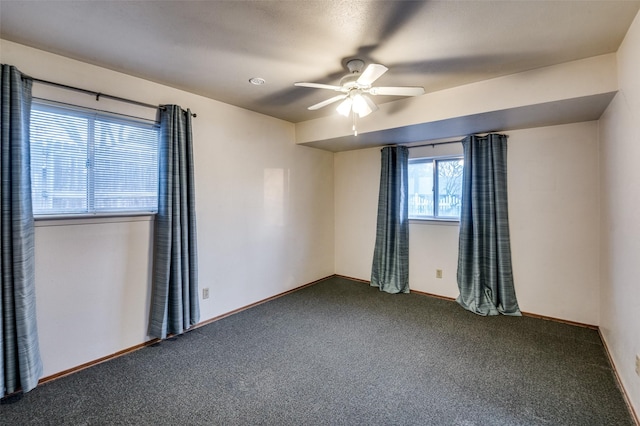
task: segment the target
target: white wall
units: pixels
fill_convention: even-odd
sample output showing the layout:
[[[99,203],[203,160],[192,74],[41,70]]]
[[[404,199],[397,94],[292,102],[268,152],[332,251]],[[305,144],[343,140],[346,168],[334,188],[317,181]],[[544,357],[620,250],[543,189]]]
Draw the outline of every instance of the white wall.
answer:
[[[0,41],[0,60],[31,76],[154,104],[173,103],[193,110],[198,116],[193,121],[200,288],[210,287],[210,298],[201,302],[201,317],[203,321],[334,273],[333,206],[333,153],[295,145],[293,124],[185,92],[6,41]],[[153,223],[149,217],[114,221],[91,220],[87,221],[39,222],[36,231],[36,284],[38,323],[45,377],[136,345],[148,339],[146,334],[150,288],[151,246]],[[153,115],[153,110],[133,110],[130,105],[102,100],[98,103],[92,97],[35,84],[34,95],[105,109],[116,109],[137,115]]]
[[[512,241],[512,257],[517,296],[522,311],[593,325],[599,325],[599,231],[598,142],[597,121],[509,132],[508,171],[510,228]]]
[[[377,205],[380,176],[380,147],[361,150],[341,152],[334,155],[334,186],[335,218],[335,273],[354,278],[369,280],[371,271],[376,229]]]
[[[600,121],[601,217],[601,318],[600,327],[624,386],[637,413],[640,414],[640,377],[634,371],[635,357],[640,355],[640,168],[638,164],[640,151],[640,15],[637,15],[617,54],[619,91]]]
[[[37,314],[40,347],[46,376],[86,363],[135,345],[147,340],[146,329],[149,312],[150,288],[149,284],[151,268],[150,260],[153,223],[149,216],[108,223],[90,220],[38,223],[36,229],[36,282]]]
[[[597,123],[588,122],[574,124],[508,132],[509,210],[515,285],[520,306],[523,311],[589,324],[598,324],[598,142]],[[380,166],[380,148],[335,153],[336,273],[361,279],[369,280],[373,251]],[[456,298],[458,293],[456,281],[458,227],[448,224],[410,223],[410,287],[415,290]],[[447,155],[462,152],[459,144],[410,149],[410,157]],[[435,269],[443,269],[443,279],[435,279]]]

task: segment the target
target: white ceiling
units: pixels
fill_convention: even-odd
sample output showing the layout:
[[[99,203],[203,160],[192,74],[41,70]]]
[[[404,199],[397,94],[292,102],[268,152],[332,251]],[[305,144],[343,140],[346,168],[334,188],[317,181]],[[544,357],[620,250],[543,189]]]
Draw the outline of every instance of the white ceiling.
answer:
[[[331,107],[309,112],[306,107],[333,96],[334,92],[292,86],[297,81],[336,84],[345,73],[345,60],[356,57],[391,68],[376,84],[385,86],[418,85],[431,92],[468,83],[616,51],[640,7],[639,1],[301,1],[17,1],[0,0],[0,36],[5,39],[45,50],[160,83],[296,123],[335,113]],[[250,77],[263,77],[267,85],[255,86],[247,83]],[[376,102],[381,103],[399,99],[377,97]]]

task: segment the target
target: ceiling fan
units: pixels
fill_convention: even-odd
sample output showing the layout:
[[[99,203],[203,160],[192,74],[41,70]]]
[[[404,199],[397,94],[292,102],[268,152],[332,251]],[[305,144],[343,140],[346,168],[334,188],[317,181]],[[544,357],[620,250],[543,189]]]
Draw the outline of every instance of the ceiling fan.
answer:
[[[308,107],[309,110],[316,110],[342,100],[336,109],[338,113],[347,117],[352,113],[355,121],[356,115],[361,118],[366,116],[379,108],[368,95],[413,96],[418,96],[425,93],[423,87],[375,87],[371,85],[389,69],[381,64],[369,64],[362,72],[365,62],[359,59],[351,59],[346,65],[350,73],[342,78],[339,85],[331,85],[314,83],[298,82],[293,84],[296,86],[325,89],[341,92],[340,94],[321,102]]]

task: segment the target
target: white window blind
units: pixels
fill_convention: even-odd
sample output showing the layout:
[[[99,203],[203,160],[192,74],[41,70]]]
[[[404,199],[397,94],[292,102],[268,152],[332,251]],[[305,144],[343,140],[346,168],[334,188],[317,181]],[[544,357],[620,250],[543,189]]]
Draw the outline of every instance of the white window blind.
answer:
[[[34,102],[32,107],[30,133],[31,153],[32,198],[34,215],[61,215],[139,212],[157,212],[158,174],[158,142],[159,132],[156,124],[81,108]]]

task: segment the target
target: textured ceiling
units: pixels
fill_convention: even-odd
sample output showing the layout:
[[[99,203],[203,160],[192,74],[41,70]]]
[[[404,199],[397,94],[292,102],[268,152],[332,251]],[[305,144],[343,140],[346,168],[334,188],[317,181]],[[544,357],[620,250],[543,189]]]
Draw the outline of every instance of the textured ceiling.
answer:
[[[385,86],[418,85],[430,92],[499,76],[616,51],[640,6],[640,1],[277,1],[16,1],[0,0],[0,34],[3,38],[181,89],[292,122],[299,122],[334,113],[332,107],[310,112],[305,108],[332,96],[335,92],[292,86],[297,81],[337,84],[346,71],[345,60],[356,57],[391,68],[376,84]],[[250,77],[263,77],[268,83],[262,86],[248,84]],[[378,104],[400,98],[376,97]]]

